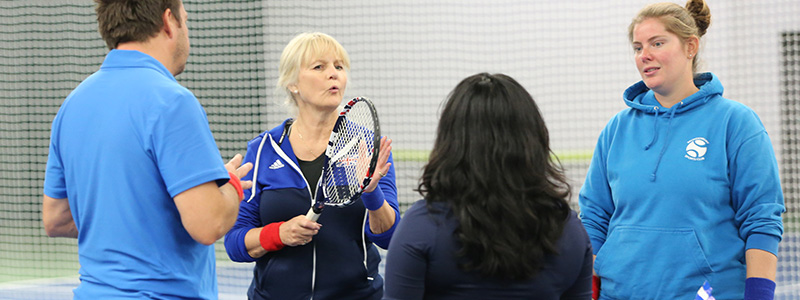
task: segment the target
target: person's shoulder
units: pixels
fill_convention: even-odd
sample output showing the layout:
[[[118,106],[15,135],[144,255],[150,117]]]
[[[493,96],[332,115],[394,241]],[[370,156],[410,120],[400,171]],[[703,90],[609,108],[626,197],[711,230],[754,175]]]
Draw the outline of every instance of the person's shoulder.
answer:
[[[733,100],[719,96],[711,103],[713,106],[706,115],[716,119],[722,120],[726,123],[732,134],[741,134],[749,136],[765,129],[763,124],[757,113],[746,104]]]
[[[587,232],[578,215],[574,210],[570,210],[565,222],[561,237],[559,240],[560,249],[569,249],[571,250],[564,250],[576,254],[577,255],[592,247],[590,239]]]
[[[165,79],[159,80],[159,85],[161,88],[160,93],[170,96],[174,96],[169,98],[174,98],[181,99],[184,101],[199,102],[198,100],[191,90],[175,81]]]
[[[622,109],[613,115],[605,125],[604,130],[609,131],[609,130],[613,131],[618,127],[620,123],[640,116],[640,110],[635,109],[630,107],[627,107]]]
[[[636,118],[642,115],[641,111],[629,107],[623,109],[618,112],[611,118],[607,124],[607,127],[615,128],[622,122]]]
[[[247,145],[248,150],[251,148],[255,147],[259,147],[261,143],[266,137],[269,132],[269,130],[268,130],[261,133],[253,138],[249,141],[248,142],[248,147]]]
[[[570,209],[569,213],[565,222],[564,231],[566,233],[581,236],[585,236],[588,242],[588,235],[586,232],[583,224],[578,216],[577,212],[571,209]]]
[[[447,225],[453,222],[446,219],[446,212],[440,209],[443,207],[441,202],[433,202],[429,205],[424,198],[412,204],[403,214],[399,230],[401,230],[407,238],[418,241],[428,241],[437,236],[442,228],[448,228],[454,225]]]
[[[566,224],[568,224],[571,226],[579,225],[582,226],[582,224],[579,217],[577,212],[574,210],[570,209],[566,218]]]
[[[721,95],[711,95],[708,102],[714,106],[718,109],[723,108],[739,111],[753,111],[750,107],[741,102],[727,98],[726,98]]]
[[[403,218],[410,217],[415,218],[422,217],[426,217],[430,215],[442,213],[447,208],[444,205],[444,203],[434,202],[429,206],[427,201],[425,199],[421,199],[412,204],[406,211]]]
[[[405,213],[406,216],[414,215],[427,214],[428,212],[427,204],[425,199],[420,199],[412,204]]]
[[[262,132],[258,135],[251,139],[248,143],[248,149],[252,147],[259,147],[262,143],[267,137],[269,135],[273,137],[273,139],[279,139],[283,132],[285,128],[286,124],[291,119],[287,119],[277,126],[271,129]]]
[[[736,116],[757,116],[754,110],[745,104],[737,101],[722,97],[723,96],[718,96],[715,102],[717,106],[717,110],[724,110]]]
[[[724,89],[719,79],[713,73],[701,73],[696,76],[695,82],[700,87],[700,91],[696,94],[700,95],[700,99],[705,98],[706,106],[711,108],[711,114],[732,114],[738,117],[751,115],[757,117],[753,109],[748,106],[744,103],[724,97],[723,94]],[[703,113],[708,114],[707,110]]]
[[[176,82],[163,77],[155,71],[151,70],[144,71],[154,73],[137,77],[152,77],[145,81],[137,83],[137,88],[147,90],[137,96],[146,98],[146,102],[159,107],[160,110],[169,110],[174,109],[179,110],[185,108],[192,108],[191,111],[204,110],[203,106],[193,93],[187,88],[181,85]]]
[[[641,114],[639,110],[633,109],[629,107],[622,110],[618,112],[607,122],[603,128],[600,133],[599,140],[607,140],[609,141],[615,139],[618,131],[623,130],[630,127],[628,126],[623,126],[620,124],[628,124],[632,122],[639,122],[641,118]]]

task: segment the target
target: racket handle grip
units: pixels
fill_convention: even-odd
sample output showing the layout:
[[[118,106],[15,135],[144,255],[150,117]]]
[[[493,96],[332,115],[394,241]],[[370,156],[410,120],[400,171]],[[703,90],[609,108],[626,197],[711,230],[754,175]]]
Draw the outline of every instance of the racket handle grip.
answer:
[[[312,221],[316,222],[318,219],[320,215],[321,214],[315,213],[313,208],[310,208],[306,216],[306,218]]]

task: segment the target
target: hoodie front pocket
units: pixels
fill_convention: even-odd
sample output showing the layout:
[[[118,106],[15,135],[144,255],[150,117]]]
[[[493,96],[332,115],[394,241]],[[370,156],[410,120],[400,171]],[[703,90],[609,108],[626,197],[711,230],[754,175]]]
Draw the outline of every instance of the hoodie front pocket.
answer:
[[[602,292],[613,298],[628,299],[678,299],[694,293],[713,272],[692,228],[670,228],[627,226],[617,226],[611,232],[598,253],[595,263],[595,268],[598,275],[603,278]]]

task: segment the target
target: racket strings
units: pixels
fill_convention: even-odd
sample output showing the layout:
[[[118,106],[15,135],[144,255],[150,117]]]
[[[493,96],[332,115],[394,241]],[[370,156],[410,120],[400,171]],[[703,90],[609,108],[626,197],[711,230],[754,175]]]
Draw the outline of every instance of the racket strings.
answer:
[[[325,183],[326,196],[330,199],[325,204],[335,206],[344,206],[353,201],[354,196],[363,191],[363,184],[369,170],[371,161],[374,154],[374,129],[373,116],[367,104],[361,105],[355,104],[346,115],[344,120],[338,123],[331,140],[327,154],[330,159],[328,167],[330,171],[326,174]]]

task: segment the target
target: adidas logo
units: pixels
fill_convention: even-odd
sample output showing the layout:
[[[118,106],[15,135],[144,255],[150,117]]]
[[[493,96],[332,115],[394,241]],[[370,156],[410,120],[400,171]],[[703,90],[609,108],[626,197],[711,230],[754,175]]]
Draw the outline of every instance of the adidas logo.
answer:
[[[269,169],[275,170],[276,169],[283,168],[285,166],[279,159],[275,159],[277,160],[269,166]]]

